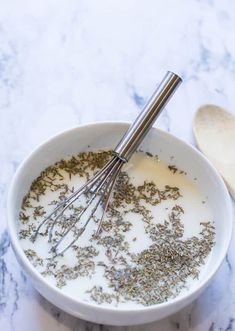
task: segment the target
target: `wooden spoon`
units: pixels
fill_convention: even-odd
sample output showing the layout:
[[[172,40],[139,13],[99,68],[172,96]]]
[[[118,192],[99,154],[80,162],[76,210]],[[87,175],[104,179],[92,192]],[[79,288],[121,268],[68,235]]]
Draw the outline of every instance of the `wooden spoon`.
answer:
[[[199,148],[208,158],[217,169],[223,177],[232,196],[235,200],[235,117],[222,108],[215,105],[204,105],[198,109],[193,122],[193,131]]]

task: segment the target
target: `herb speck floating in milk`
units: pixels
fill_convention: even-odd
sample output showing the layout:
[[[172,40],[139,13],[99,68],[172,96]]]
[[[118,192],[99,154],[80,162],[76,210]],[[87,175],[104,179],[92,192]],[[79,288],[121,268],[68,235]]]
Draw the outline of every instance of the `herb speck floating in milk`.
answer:
[[[102,210],[98,210],[79,239],[62,255],[55,256],[51,248],[74,221],[86,202],[81,200],[74,202],[58,220],[53,233],[52,241],[48,243],[48,234],[53,220],[47,221],[34,242],[32,239],[38,226],[49,213],[62,201],[83,184],[109,160],[112,151],[98,151],[96,152],[84,152],[62,160],[46,168],[32,184],[22,203],[19,219],[19,237],[26,256],[32,264],[45,278],[49,282],[76,299],[121,307],[147,306],[164,302],[175,297],[188,289],[199,276],[214,244],[215,231],[207,205],[197,188],[184,171],[180,170],[173,164],[168,165],[149,153],[136,152],[128,163],[124,165],[115,185],[113,194],[99,234],[96,234]],[[71,231],[69,240],[74,239],[82,225],[82,218]]]

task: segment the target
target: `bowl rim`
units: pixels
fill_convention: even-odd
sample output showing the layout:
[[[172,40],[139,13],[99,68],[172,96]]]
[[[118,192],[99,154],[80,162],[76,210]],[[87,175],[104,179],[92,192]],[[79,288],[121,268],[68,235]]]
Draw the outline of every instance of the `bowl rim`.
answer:
[[[156,130],[160,135],[169,139],[174,139],[178,143],[183,145],[195,153],[197,157],[201,158],[206,165],[214,174],[222,194],[224,197],[224,207],[227,211],[228,216],[226,220],[228,228],[227,235],[227,241],[223,245],[223,250],[221,256],[210,270],[205,276],[204,280],[181,295],[164,302],[148,306],[123,307],[107,306],[99,305],[95,303],[77,299],[64,292],[48,282],[46,280],[29,261],[22,248],[14,225],[14,217],[12,213],[13,208],[12,203],[14,194],[15,184],[18,178],[26,165],[34,155],[35,155],[48,144],[63,136],[87,127],[105,125],[112,126],[127,127],[132,123],[127,121],[98,121],[94,122],[89,122],[71,127],[65,130],[62,130],[56,134],[51,136],[38,145],[26,156],[17,169],[10,184],[7,199],[7,224],[8,232],[13,250],[15,254],[20,260],[24,267],[24,271],[37,281],[50,290],[54,294],[64,298],[76,305],[80,305],[88,309],[92,308],[98,311],[103,311],[115,313],[137,313],[167,308],[182,303],[191,297],[194,296],[207,286],[220,267],[226,255],[232,238],[233,220],[232,206],[231,199],[225,184],[222,178],[215,167],[211,163],[202,153],[193,146],[172,134],[156,127],[152,127],[151,130]]]

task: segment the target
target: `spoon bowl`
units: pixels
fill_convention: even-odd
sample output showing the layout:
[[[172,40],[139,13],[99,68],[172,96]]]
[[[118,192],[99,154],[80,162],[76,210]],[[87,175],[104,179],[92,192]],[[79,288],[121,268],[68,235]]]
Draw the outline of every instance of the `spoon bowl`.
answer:
[[[222,176],[233,198],[235,199],[235,149],[234,145],[235,139],[235,117],[230,113],[226,111],[222,108],[215,105],[204,105],[198,109],[193,122],[193,131],[199,148],[214,165]]]

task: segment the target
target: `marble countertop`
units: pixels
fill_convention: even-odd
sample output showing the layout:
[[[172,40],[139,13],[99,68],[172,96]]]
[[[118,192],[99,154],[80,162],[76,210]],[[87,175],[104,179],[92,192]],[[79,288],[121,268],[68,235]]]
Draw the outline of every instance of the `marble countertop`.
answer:
[[[19,266],[11,249],[6,228],[6,199],[8,187],[16,169],[25,157],[42,141],[62,130],[78,124],[94,121],[115,120],[133,120],[146,99],[167,70],[177,71],[183,78],[184,83],[155,125],[178,136],[191,144],[195,144],[192,133],[192,118],[197,108],[204,103],[216,103],[235,113],[235,2],[231,0],[168,0],[162,1],[148,0],[144,1],[124,0],[117,1],[67,0],[29,1],[0,0],[0,173],[0,330],[31,331],[59,330],[104,331],[156,331],[191,330],[226,331],[235,330],[235,267],[234,236],[225,261],[211,284],[197,300],[181,311],[163,320],[148,325],[131,327],[112,327],[97,325],[77,319],[63,312],[48,302],[35,291],[27,277]]]

